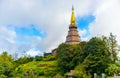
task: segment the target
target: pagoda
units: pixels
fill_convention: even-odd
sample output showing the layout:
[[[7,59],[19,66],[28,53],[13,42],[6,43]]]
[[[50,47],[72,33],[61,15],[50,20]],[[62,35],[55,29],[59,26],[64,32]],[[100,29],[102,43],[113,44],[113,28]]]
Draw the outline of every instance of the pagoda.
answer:
[[[66,39],[65,43],[68,44],[79,44],[80,42],[80,37],[78,33],[76,22],[76,18],[74,12],[74,8],[72,7],[71,21],[70,22],[68,34],[66,38]]]

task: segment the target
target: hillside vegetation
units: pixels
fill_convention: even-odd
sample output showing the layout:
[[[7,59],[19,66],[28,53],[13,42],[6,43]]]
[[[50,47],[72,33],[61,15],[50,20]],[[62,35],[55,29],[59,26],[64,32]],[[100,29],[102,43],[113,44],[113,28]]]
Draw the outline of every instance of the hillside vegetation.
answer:
[[[41,56],[37,56],[33,57],[27,56],[21,57],[17,59],[13,58],[14,57],[10,55],[6,52],[2,52],[4,53],[0,54],[0,78],[52,78],[56,76],[62,78],[67,78],[68,74],[71,70],[74,70],[73,77],[74,78],[93,78],[94,73],[98,74],[96,75],[102,75],[100,74],[104,73],[106,77],[112,78],[114,74],[119,75],[120,69],[120,64],[117,55],[119,51],[119,48],[117,44],[116,37],[113,35],[111,33],[109,37],[101,36],[103,37],[94,37],[92,38],[87,42],[84,41],[79,44],[67,44],[63,43],[58,46],[56,55]]]

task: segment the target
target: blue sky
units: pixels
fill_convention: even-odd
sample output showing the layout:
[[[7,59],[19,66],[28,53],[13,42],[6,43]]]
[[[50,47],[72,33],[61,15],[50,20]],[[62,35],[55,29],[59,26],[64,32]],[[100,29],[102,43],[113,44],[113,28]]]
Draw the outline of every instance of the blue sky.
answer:
[[[94,22],[95,18],[95,16],[91,15],[87,15],[85,16],[81,16],[83,17],[78,16],[76,17],[77,19],[77,24],[79,29],[88,29],[89,24],[92,22]]]
[[[39,31],[38,28],[33,24],[29,24],[31,25],[25,26],[15,27],[14,29],[17,35],[22,36],[38,36],[42,38],[45,38],[47,36],[46,31],[41,29]],[[89,36],[90,34],[89,30],[88,29],[89,24],[93,22],[94,22],[95,18],[95,17],[91,15],[86,15],[88,16],[82,16],[84,17],[77,16],[76,19],[77,20],[76,23],[77,21],[78,31],[80,29],[81,30],[85,30],[83,29],[87,30],[86,34],[82,35],[83,38]],[[16,39],[17,42],[20,42],[29,43],[30,41],[27,42],[23,40],[23,41],[19,39]]]
[[[41,29],[42,30],[38,30],[34,24],[30,24],[28,27],[24,26],[20,27],[15,27],[15,33],[16,31],[17,35],[28,36],[39,36],[43,38],[47,35],[46,34],[45,31]]]
[[[53,1],[45,0],[0,0],[0,49],[0,53],[4,52],[2,51],[7,51],[8,53],[13,55],[16,51],[20,56],[25,50],[26,54],[34,55],[32,54],[41,55],[45,52],[49,52],[53,49],[57,47],[60,43],[65,42],[67,34],[68,34],[68,30],[70,22],[71,11],[72,5],[74,5],[74,9],[77,21],[78,28],[79,32],[80,37],[81,35],[81,40],[88,40],[92,37],[95,36],[99,36],[103,35],[108,36],[110,32],[111,32],[117,36],[118,43],[120,44],[120,33],[119,29],[120,23],[119,24],[120,18],[120,1],[118,0],[99,0],[101,1],[95,0],[68,0],[51,0]]]
[[[87,31],[83,36],[82,34],[82,38],[85,38],[89,36],[90,35],[89,26],[91,23],[95,21],[95,16],[91,15],[87,15],[82,17],[78,16],[76,17],[77,21],[78,28],[81,30],[86,30]]]

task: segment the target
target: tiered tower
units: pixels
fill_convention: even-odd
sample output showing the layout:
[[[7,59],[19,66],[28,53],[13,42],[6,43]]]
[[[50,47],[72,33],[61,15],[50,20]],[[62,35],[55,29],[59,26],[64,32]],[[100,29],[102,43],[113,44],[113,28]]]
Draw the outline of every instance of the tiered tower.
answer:
[[[68,34],[66,38],[66,42],[64,43],[69,44],[79,44],[80,42],[80,37],[78,33],[76,22],[76,20],[74,12],[74,8],[72,6],[72,13],[71,18],[71,22],[69,26],[69,29]]]

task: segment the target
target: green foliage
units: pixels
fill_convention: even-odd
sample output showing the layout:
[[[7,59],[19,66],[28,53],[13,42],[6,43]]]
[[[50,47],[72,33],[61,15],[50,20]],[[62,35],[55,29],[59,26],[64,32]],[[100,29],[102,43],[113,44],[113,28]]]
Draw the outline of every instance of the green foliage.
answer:
[[[27,63],[33,61],[34,58],[33,57],[29,57],[26,56],[22,57],[14,61],[14,63],[16,66],[20,66],[19,65]]]
[[[108,68],[106,69],[106,73],[107,72],[109,76],[114,76],[114,74],[119,75],[120,69],[120,64],[116,63],[117,64],[109,64]]]
[[[0,62],[0,74],[3,74],[5,71],[5,69],[2,62]]]
[[[5,77],[10,76],[10,74],[14,67],[13,65],[13,61],[12,56],[7,54],[7,52],[3,52],[0,56],[0,74],[3,74],[0,76],[7,76]]]
[[[48,77],[52,78],[52,76],[56,75],[58,71],[57,67],[56,66],[55,56],[48,56],[44,58],[45,57],[39,56],[34,57],[36,58],[25,56],[20,58],[14,61],[12,58],[12,56],[7,54],[7,52],[2,52],[4,53],[0,54],[0,78],[24,78],[26,75],[26,78],[39,78],[37,77],[43,78],[47,78],[45,77],[50,78]]]
[[[108,44],[109,50],[111,54],[112,61],[115,63],[118,59],[117,55],[118,51],[118,47],[116,39],[116,36],[111,33],[110,34],[110,35],[108,39]]]
[[[51,76],[51,77],[55,75],[56,75],[56,71],[53,70],[55,69],[46,68],[44,71],[44,76],[48,77]]]
[[[75,66],[79,64],[79,63],[83,61],[83,56],[82,58],[83,53],[80,45],[70,44],[72,45],[68,44],[64,44],[64,43],[60,45],[59,46],[57,49],[57,56],[56,54],[58,66],[62,72],[65,72],[63,73],[70,71],[72,68],[73,70]]]
[[[117,56],[119,49],[119,47],[116,40],[116,36],[111,33],[110,33],[109,37],[105,37],[105,36],[102,37],[103,41],[107,42],[106,43],[106,47],[107,46],[111,55],[110,55],[113,63],[117,63],[115,62],[118,61],[118,57]]]
[[[10,62],[6,62],[2,63],[2,65],[3,66],[5,71],[4,70],[4,75],[9,76],[10,73],[13,69],[13,64]]]
[[[52,77],[52,76],[57,74],[58,71],[56,65],[56,61],[55,60],[53,61],[34,61],[24,64],[21,65],[16,68],[14,74],[15,72],[14,76],[15,78],[17,74],[18,75],[24,76],[26,74],[24,73],[29,73],[29,77],[30,76],[33,76],[31,75],[30,75],[31,71],[33,71],[33,75],[35,76],[39,76],[37,77],[41,76],[48,77]]]
[[[44,57],[43,60],[44,61],[52,61],[56,59],[55,56],[47,55],[49,56]]]
[[[81,64],[77,66],[74,71],[74,77],[79,78],[91,78],[91,75],[88,73],[87,72],[85,69],[84,65]]]
[[[4,62],[7,61],[12,62],[13,60],[12,56],[10,54],[9,56],[7,52],[3,52],[0,56],[0,61]]]
[[[35,72],[37,76],[43,76],[44,74],[44,69],[41,70],[41,68],[37,68],[35,69],[36,71]]]
[[[107,47],[106,48],[106,43],[102,40],[99,38],[93,37],[95,38],[90,39],[90,40],[87,44],[85,50],[85,54],[86,52],[87,56],[84,61],[83,64],[84,64],[87,71],[88,71],[93,75],[95,73],[99,74],[104,73],[105,73],[105,69],[107,68],[109,63],[111,62],[110,55],[110,54]]]
[[[0,78],[24,78],[26,75],[26,78],[51,78],[54,76],[60,75],[58,76],[64,75],[70,71],[71,70],[75,70],[74,77],[79,78],[91,78],[95,72],[96,73],[99,75],[99,74],[104,73],[107,75],[113,75],[114,73],[117,74],[120,72],[120,65],[117,61],[117,57],[118,47],[116,39],[117,38],[113,35],[111,33],[109,38],[105,37],[99,38],[95,37],[91,38],[88,42],[82,42],[79,44],[66,44],[64,43],[59,45],[58,49],[57,47],[57,52],[56,56],[48,55],[44,56],[46,57],[38,56],[32,57],[26,56],[18,58],[20,59],[14,60],[13,57],[6,52],[4,52],[1,54],[0,55]]]
[[[42,61],[43,59],[43,57],[41,56],[35,56],[35,61]]]
[[[25,56],[23,57],[22,57],[15,61],[18,62],[16,63],[23,64],[33,61],[33,59],[34,58]]]
[[[57,50],[57,60],[58,66],[63,73],[68,72],[72,69],[76,68],[74,67],[80,64],[84,65],[83,69],[86,71],[88,72],[84,72],[81,68],[82,73],[81,71],[80,74],[87,73],[87,74],[89,73],[93,75],[95,73],[99,74],[104,73],[105,73],[105,70],[111,62],[110,54],[109,49],[106,45],[106,42],[100,38],[99,38],[93,37],[95,38],[90,39],[90,41],[86,42],[82,42],[78,45],[64,44],[59,45],[58,49]]]
[[[8,78],[6,75],[2,74],[0,74],[0,78]]]

